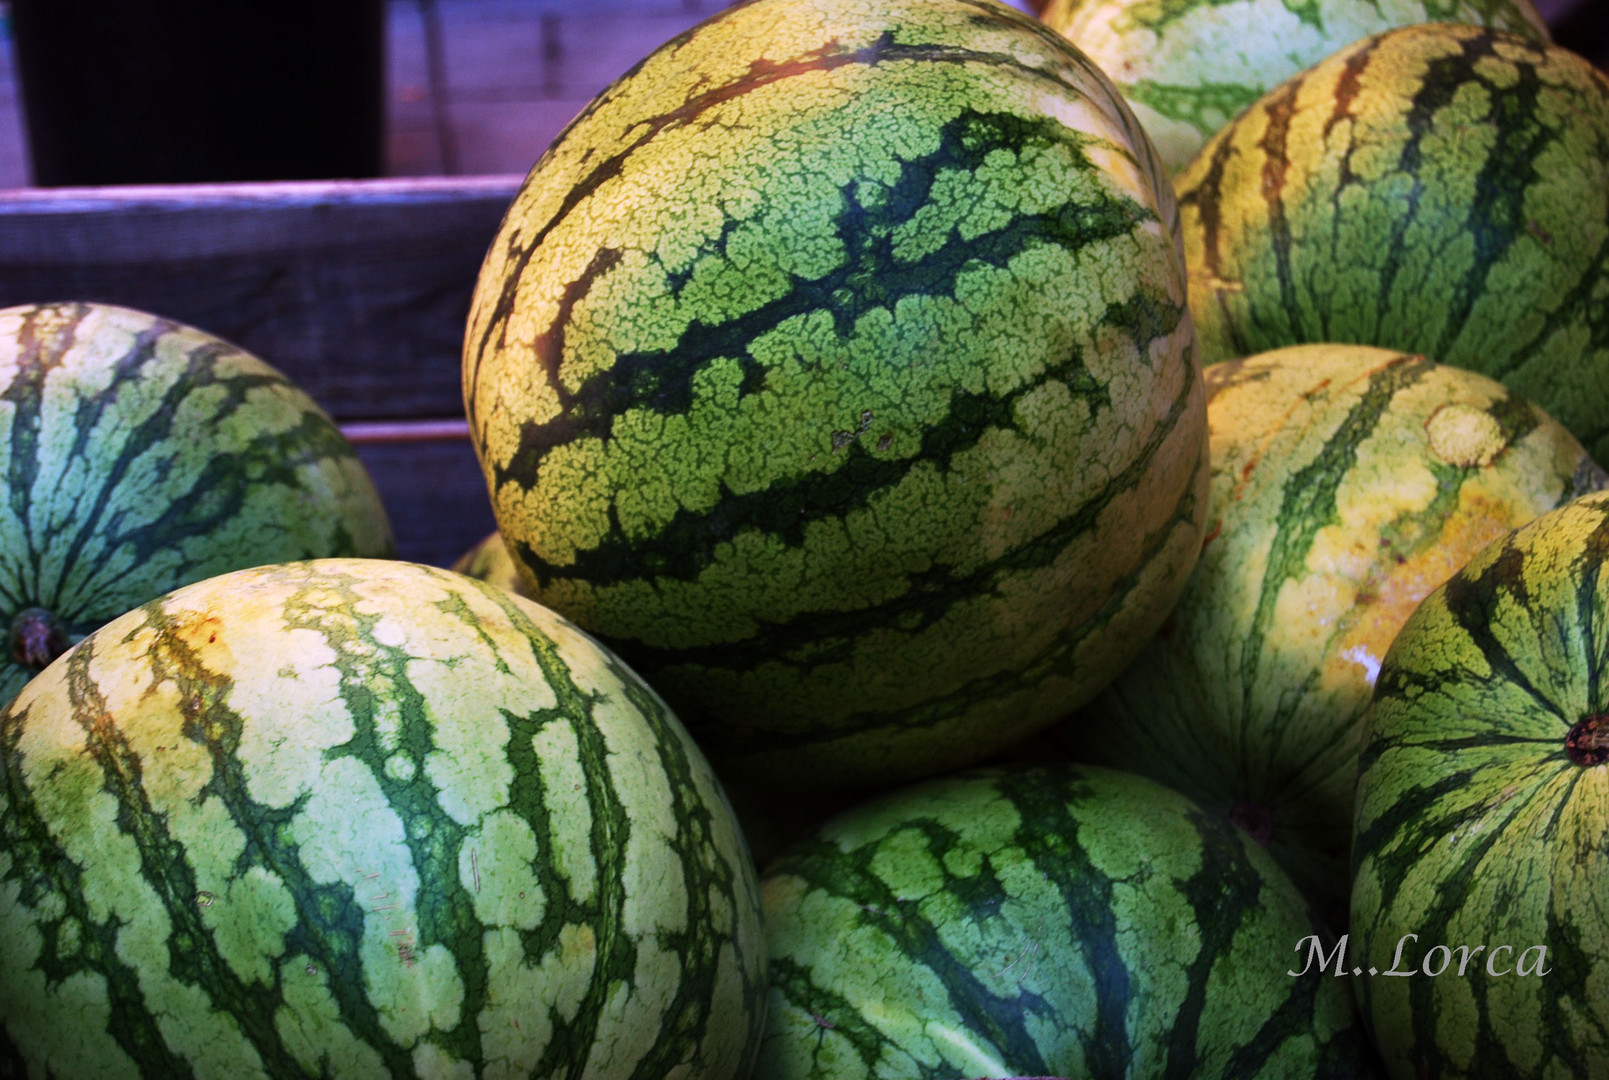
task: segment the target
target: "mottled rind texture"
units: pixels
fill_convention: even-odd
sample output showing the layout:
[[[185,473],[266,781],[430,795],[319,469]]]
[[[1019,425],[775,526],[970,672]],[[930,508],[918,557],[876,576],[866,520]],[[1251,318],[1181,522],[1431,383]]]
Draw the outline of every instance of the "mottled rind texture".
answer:
[[[501,537],[501,533],[494,531],[462,555],[451,567],[455,571],[524,596],[529,596],[519,575],[517,567]]]
[[[748,1076],[762,1029],[765,983],[757,883],[728,806],[697,749],[657,695],[583,633],[534,603],[445,570],[381,560],[323,560],[229,573],[136,608],[88,637],[27,686],[0,719],[0,1063],[25,1064],[32,1080],[371,1078],[549,1078],[733,1080]]]
[[[0,633],[26,608],[43,607],[61,621],[69,644],[111,619],[174,588],[235,569],[298,559],[337,556],[386,557],[394,552],[387,516],[365,468],[331,420],[308,396],[270,366],[209,334],[155,316],[109,305],[65,303],[0,309],[0,468],[7,482],[0,510]],[[9,701],[36,670],[16,661],[8,641],[0,663],[0,704]]]
[[[815,795],[808,791],[790,790],[780,795],[773,786],[763,781],[751,786],[745,771],[727,771],[721,780],[757,866],[764,867],[785,844],[825,818],[831,810],[842,809],[852,795],[838,794]],[[498,532],[494,531],[458,559],[451,569],[524,596],[528,594],[515,564]]]
[[[778,860],[762,881],[770,953],[771,1003],[759,1072],[767,1080],[923,1080],[1034,1075],[1104,1080],[1354,1079],[1371,1074],[1361,1030],[1346,983],[1313,973],[1291,977],[1299,941],[1318,932],[1298,892],[1268,856],[1235,829],[1166,787],[1130,774],[1092,767],[1062,765],[981,770],[908,788],[844,814]]]
[[[1530,0],[1052,0],[1041,16],[1103,69],[1126,98],[1170,172],[1180,171],[1207,141],[1247,107],[1278,84],[1368,35],[1413,24],[1435,21],[1471,24],[1516,33],[1544,42],[1550,39],[1545,23]]]
[[[1178,179],[1193,312],[1205,363],[1293,344],[1336,341],[1409,351],[1498,378],[1563,422],[1601,463],[1609,454],[1609,77],[1569,51],[1503,33],[1432,23],[1372,37],[1328,59],[1270,92],[1208,144]]]
[[[1171,191],[1143,135],[1104,77],[1049,29],[991,0],[760,0],[732,8],[657,51],[594,102],[540,159],[512,206],[482,268],[463,352],[466,408],[501,530],[534,596],[600,635],[661,691],[713,755],[784,784],[855,784],[918,776],[976,761],[1066,713],[1109,680],[1160,622],[1197,557],[1206,483],[1204,395],[1194,354]]]
[[[1495,380],[1413,356],[1365,346],[1294,346],[1206,369],[1212,470],[1208,538],[1186,591],[1157,638],[1112,686],[1055,734],[1075,758],[1134,769],[1176,787],[1212,810],[1255,822],[1263,811],[1272,817],[1271,851],[1337,926],[1345,924],[1355,783],[1364,715],[1383,655],[1417,603],[1489,543],[1570,499],[1605,485],[1604,474],[1563,426]]]
[[[1609,765],[1579,766],[1563,752],[1573,724],[1609,710],[1609,494],[1593,494],[1550,513],[1491,546],[1422,603],[1400,632],[1376,684],[1358,790],[1350,963],[1375,966],[1382,974],[1355,984],[1393,1077],[1598,1079],[1609,1075],[1609,922],[1603,887],[1609,876]],[[1399,970],[1416,974],[1388,977],[1401,941]]]

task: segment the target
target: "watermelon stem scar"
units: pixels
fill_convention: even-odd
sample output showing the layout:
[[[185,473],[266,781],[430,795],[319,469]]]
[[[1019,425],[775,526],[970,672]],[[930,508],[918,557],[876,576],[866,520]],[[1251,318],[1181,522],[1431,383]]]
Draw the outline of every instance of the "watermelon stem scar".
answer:
[[[1594,766],[1609,761],[1609,714],[1600,713],[1583,718],[1571,727],[1565,741],[1565,754],[1572,762],[1584,766]]]
[[[13,621],[11,631],[12,655],[16,661],[36,673],[40,672],[65,651],[70,644],[65,628],[55,614],[43,607],[31,606],[21,611]]]

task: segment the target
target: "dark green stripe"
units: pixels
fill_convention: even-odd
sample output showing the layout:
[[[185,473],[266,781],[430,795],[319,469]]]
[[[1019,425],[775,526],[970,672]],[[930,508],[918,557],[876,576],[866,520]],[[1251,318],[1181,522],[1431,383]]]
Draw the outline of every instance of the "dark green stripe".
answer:
[[[708,930],[718,924],[712,896],[719,895],[727,901],[738,926],[745,908],[757,909],[758,895],[743,893],[738,867],[728,859],[747,857],[737,852],[723,854],[716,845],[712,810],[694,786],[694,764],[666,706],[627,669],[611,660],[610,670],[626,689],[627,697],[653,730],[659,764],[670,784],[672,814],[678,828],[669,843],[678,856],[685,880],[686,930],[660,936],[662,944],[672,945],[680,958],[681,979],[666,1006],[656,1042],[635,1069],[631,1080],[653,1080],[670,1075],[677,1064],[695,1057],[712,1023],[729,1024],[729,1018],[715,1016],[712,1009],[723,947],[730,944],[741,961],[760,958],[743,956],[745,944],[736,933],[727,941]],[[730,1026],[758,1035],[764,1011],[755,1008],[743,1023]],[[762,981],[747,985],[744,1002],[762,1001],[766,990]],[[759,1038],[749,1038],[750,1066],[759,1049]],[[741,964],[739,970],[763,970],[763,963]],[[748,1075],[741,1065],[735,1075]]]
[[[949,1008],[1018,1071],[1045,1075],[1051,1072],[1029,1030],[1029,1021],[1054,1022],[1056,1018],[1042,998],[1025,991],[1009,999],[994,996],[973,969],[944,943],[939,927],[922,915],[920,903],[898,897],[871,868],[880,847],[869,843],[845,854],[835,842],[817,841],[793,850],[779,860],[769,876],[795,876],[814,889],[858,904],[857,923],[874,928],[891,942],[891,950],[930,971],[944,989]],[[1126,972],[1116,960],[1115,928],[1109,902],[1110,882],[1094,873],[1085,859],[1080,865],[1079,883],[1097,890],[1096,895],[1082,895],[1078,887],[1068,901],[1076,905],[1071,930],[1084,941],[1088,963],[1099,984],[1107,984],[1107,967],[1113,963],[1126,988]],[[965,846],[959,835],[935,817],[909,821],[905,827],[921,832],[945,878],[943,889],[957,896],[965,910],[982,914],[998,911],[1011,899],[987,859],[973,876],[960,880],[943,866],[942,853]],[[1121,1025],[1124,994],[1116,1009],[1103,997],[1103,1020],[1115,1015],[1120,1027],[1104,1033],[1101,1043],[1126,1048],[1126,1036]],[[1066,880],[1068,872],[1051,861],[1038,866]],[[1017,792],[1001,792],[1014,799]],[[821,973],[830,982],[831,972]]]
[[[1398,392],[1415,384],[1434,368],[1424,357],[1400,357],[1372,374],[1357,403],[1351,407],[1334,434],[1312,460],[1291,474],[1282,487],[1281,505],[1274,519],[1280,524],[1272,542],[1250,631],[1242,644],[1240,664],[1241,715],[1258,716],[1253,697],[1266,637],[1271,629],[1279,594],[1287,582],[1308,577],[1306,561],[1319,531],[1339,521],[1335,495],[1355,465],[1358,446],[1372,435]],[[1299,704],[1298,694],[1283,695],[1279,709],[1285,714],[1293,713]],[[1316,668],[1308,673],[1303,687],[1315,681],[1319,673]]]
[[[1443,330],[1431,351],[1436,358],[1454,359],[1453,342],[1463,330],[1477,301],[1486,293],[1488,273],[1526,232],[1525,197],[1539,179],[1534,163],[1561,134],[1543,123],[1538,104],[1544,91],[1535,64],[1516,59],[1513,54],[1523,47],[1543,63],[1546,49],[1536,44],[1484,32],[1446,40],[1458,42],[1459,55],[1431,59],[1410,104],[1405,120],[1410,132],[1397,169],[1414,178],[1417,191],[1422,173],[1430,167],[1421,158],[1421,143],[1437,126],[1438,115],[1472,84],[1485,89],[1491,103],[1490,129],[1495,139],[1473,179],[1473,196],[1462,230],[1474,240],[1473,259],[1453,292],[1454,300]],[[1498,86],[1479,72],[1481,60],[1496,59],[1500,40],[1507,48],[1500,62],[1519,76],[1513,86]],[[1385,274],[1380,295],[1386,296],[1392,274]]]
[[[1278,284],[1279,304],[1267,306],[1267,315],[1279,324],[1271,328],[1260,325],[1256,327],[1256,340],[1281,340],[1289,336],[1288,324],[1301,310],[1296,297],[1291,265],[1292,238],[1283,198],[1286,176],[1290,166],[1285,149],[1291,120],[1296,111],[1297,98],[1306,81],[1305,76],[1297,76],[1268,95],[1262,108],[1268,125],[1258,145],[1262,158],[1260,193],[1265,203],[1268,237],[1266,242]],[[1262,323],[1264,311],[1249,311],[1249,322]],[[1236,330],[1237,343],[1241,338]]]
[[[188,1065],[169,1050],[153,1016],[146,1010],[137,970],[119,960],[115,942],[121,923],[115,916],[103,922],[94,921],[82,890],[82,871],[65,854],[53,836],[25,780],[20,741],[29,713],[9,710],[0,715],[0,783],[4,788],[7,806],[0,818],[0,838],[13,862],[2,880],[18,885],[18,903],[35,910],[48,894],[56,896],[63,903],[63,914],[55,919],[37,921],[45,942],[34,967],[45,976],[47,989],[53,989],[72,976],[89,971],[105,980],[109,1005],[109,1034],[144,1074],[186,1080],[194,1076]],[[78,926],[79,948],[75,954],[61,954],[55,949],[69,920]]]
[[[566,390],[560,376],[569,310],[592,284],[616,265],[618,253],[600,250],[581,279],[567,286],[558,316],[534,344],[534,361],[559,401],[560,414],[542,424],[528,421],[521,428],[519,447],[507,466],[490,461],[494,490],[510,483],[534,490],[542,460],[551,448],[586,437],[608,440],[616,417],[631,410],[677,415],[691,409],[696,374],[716,358],[738,358],[750,368],[745,380],[749,393],[763,390],[764,377],[747,353],[752,342],[790,319],[829,312],[841,341],[848,341],[860,316],[878,309],[893,311],[904,296],[952,296],[958,276],[985,266],[1002,269],[1023,252],[1046,244],[1071,250],[1129,234],[1156,214],[1131,200],[1108,192],[1090,205],[1067,203],[1052,213],[1016,216],[1004,229],[963,242],[954,231],[940,249],[914,262],[894,256],[894,233],[927,205],[934,182],[947,171],[976,172],[994,150],[1065,145],[1079,158],[1088,137],[1048,119],[1026,119],[1008,114],[965,111],[941,127],[939,145],[931,154],[901,162],[900,177],[875,213],[857,204],[852,180],[839,197],[836,235],[848,256],[842,266],[817,281],[795,278],[788,293],[772,301],[749,303],[747,313],[717,325],[694,321],[673,350],[624,354],[574,392]],[[1081,357],[1054,358],[1064,365],[1080,363]]]
[[[281,615],[286,628],[311,630],[321,636],[335,654],[331,665],[339,675],[337,691],[353,722],[353,738],[324,752],[326,762],[349,756],[362,764],[405,827],[405,840],[419,884],[415,898],[417,953],[439,943],[452,952],[455,970],[465,990],[458,1025],[450,1031],[432,1030],[430,1039],[456,1057],[474,1062],[483,1059],[477,1018],[490,993],[481,926],[475,914],[472,897],[459,878],[458,856],[466,830],[440,807],[437,790],[426,770],[428,755],[435,749],[434,728],[425,699],[405,676],[410,657],[403,647],[382,645],[374,636],[375,625],[389,612],[366,613],[350,578],[307,569],[308,586],[338,594],[340,603],[307,604],[299,592],[288,598]],[[343,1019],[354,1035],[375,1048],[395,1076],[413,1076],[414,1068],[409,1049],[390,1040],[367,996],[358,951],[362,939],[364,899],[343,885],[349,913],[337,926],[310,925],[307,903],[297,903],[301,920],[287,941],[315,948],[331,963],[329,986]],[[214,750],[216,776],[225,784],[231,816],[245,828],[263,812],[251,803],[236,752],[240,719],[235,718],[231,738]],[[396,751],[414,763],[413,775],[407,781],[394,777],[384,768],[388,756],[376,724],[377,707],[395,708],[399,721]],[[306,875],[293,848],[264,852],[277,870],[283,864],[287,885],[298,899],[316,894],[318,888]],[[381,981],[394,982],[395,974],[382,973]]]
[[[235,1020],[242,1035],[254,1047],[269,1076],[297,1076],[302,1071],[279,1037],[272,1011],[262,1009],[262,988],[241,979],[217,950],[197,902],[201,889],[187,860],[183,845],[167,832],[165,815],[155,812],[143,788],[141,761],[113,721],[89,670],[95,651],[91,641],[69,653],[67,672],[68,698],[74,719],[85,731],[88,752],[102,770],[105,791],[118,802],[117,827],[139,850],[142,879],[155,893],[170,922],[166,961],[169,973],[183,983],[201,987],[211,1001]],[[162,1066],[177,1066],[172,1075],[193,1075],[189,1064],[172,1055],[166,1046],[147,1045],[139,1035],[123,1036],[124,1023],[133,1034],[149,1028],[158,1040],[157,1021],[142,998],[134,998],[113,1014],[111,1033],[148,1075],[169,1075]],[[185,736],[208,744],[217,765],[217,747],[210,741],[223,727],[211,712],[221,697],[219,687],[189,679],[158,661],[157,675],[174,675],[187,719],[183,729]],[[215,780],[202,790],[200,798],[211,797],[220,785]],[[160,615],[153,607],[146,609],[160,632]]]
[[[1262,880],[1245,857],[1240,837],[1222,821],[1192,810],[1186,815],[1195,829],[1201,857],[1201,869],[1178,885],[1191,909],[1200,938],[1199,950],[1184,966],[1186,991],[1167,1036],[1167,1075],[1191,1077],[1199,1066],[1200,1023],[1212,969],[1230,953],[1248,915],[1261,909]],[[1278,1049],[1290,1032],[1288,1028],[1270,1032],[1266,1023],[1252,1043],[1239,1048],[1242,1058],[1254,1057],[1254,1045],[1266,1055]],[[1312,985],[1299,980],[1290,985],[1293,991],[1305,986],[1311,995]],[[1255,1075],[1255,1068],[1226,1075]],[[1261,1059],[1247,1064],[1263,1065]],[[1211,1043],[1216,1031],[1207,1034]]]
[[[1090,1076],[1128,1076],[1133,1064],[1134,1049],[1127,1022],[1137,988],[1136,979],[1121,957],[1112,899],[1112,880],[1095,868],[1077,839],[1081,823],[1070,807],[1079,801],[1101,797],[1103,786],[1074,771],[1025,770],[1000,772],[996,785],[1019,813],[1021,823],[1012,841],[1055,888],[1064,904],[1071,932],[1095,985],[1094,1023],[1080,1040],[1086,1068]],[[1037,1066],[1034,1071],[1053,1072],[1053,1068]]]
[[[941,42],[898,42],[893,31],[886,31],[876,42],[858,49],[845,49],[836,41],[786,61],[755,60],[741,77],[690,96],[681,107],[661,115],[640,117],[632,129],[642,128],[634,140],[600,162],[571,187],[548,221],[537,224],[518,245],[506,218],[499,236],[506,236],[509,248],[498,295],[486,318],[480,339],[469,354],[474,356],[465,377],[467,411],[475,427],[479,364],[518,305],[518,289],[526,266],[552,231],[581,203],[608,181],[620,175],[627,161],[666,130],[698,123],[707,112],[747,93],[785,79],[851,65],[873,66],[904,61],[1010,67],[1022,77],[1056,86],[1081,99],[1085,90],[1058,71],[1027,67],[1012,55],[980,52]],[[1018,33],[1026,29],[1052,47],[1071,66],[1089,73],[1094,67],[1081,55],[1069,50],[1064,39],[1044,25],[997,6],[966,0],[973,10],[967,21],[978,26],[1009,26]],[[566,128],[561,138],[570,136],[594,113],[613,103],[622,93],[605,92]],[[676,41],[684,44],[705,27],[723,20],[749,4],[739,5],[710,19]],[[527,180],[527,186],[541,179],[539,167]],[[624,91],[629,85],[624,77],[612,89]],[[557,139],[548,154],[561,147]],[[964,41],[968,31],[957,31]]]
[[[1559,717],[1564,726],[1560,731],[1560,750],[1562,754],[1565,729],[1579,717],[1570,717],[1568,703],[1555,700],[1543,689],[1535,685],[1494,632],[1501,595],[1505,594],[1523,611],[1527,609],[1529,599],[1523,576],[1525,553],[1514,545],[1511,533],[1503,542],[1502,556],[1484,567],[1479,576],[1457,573],[1445,584],[1442,594],[1442,604],[1490,668],[1490,674],[1482,681],[1511,684],[1533,698],[1541,710]],[[1430,683],[1446,676],[1424,672],[1425,680]]]
[[[621,985],[632,986],[637,965],[637,946],[622,926],[627,902],[622,875],[610,870],[626,855],[633,828],[608,765],[608,748],[598,726],[583,719],[591,716],[594,701],[576,685],[555,644],[531,622],[529,616],[500,595],[492,596],[531,642],[532,656],[558,701],[551,714],[569,724],[577,737],[585,794],[591,812],[590,851],[596,871],[593,896],[578,902],[551,862],[555,847],[551,814],[542,803],[538,777],[520,778],[510,798],[521,811],[534,811],[528,818],[539,839],[539,857],[549,863],[541,881],[552,883],[542,927],[520,933],[527,959],[535,965],[559,943],[558,934],[566,922],[592,927],[596,944],[593,975],[572,1018],[568,1019],[549,1009],[553,1036],[530,1075],[556,1075],[567,1069],[573,1073],[593,1046],[611,994]],[[521,724],[511,723],[510,746],[522,739],[528,748],[536,726],[524,732]]]
[[[1222,215],[1225,173],[1236,154],[1231,129],[1225,129],[1200,152],[1210,153],[1206,170],[1200,182],[1193,187],[1181,187],[1177,197],[1181,215],[1187,207],[1195,209],[1202,241],[1202,264],[1211,282],[1223,279],[1223,247],[1226,231]],[[1260,350],[1248,344],[1233,313],[1232,304],[1223,291],[1210,282],[1193,282],[1189,286],[1196,295],[1192,303],[1193,309],[1202,309],[1209,303],[1218,309],[1218,320],[1229,337],[1236,357],[1243,357]],[[1205,363],[1229,358],[1206,356]],[[1236,237],[1230,232],[1228,239],[1233,241]],[[1198,317],[1198,324],[1206,320]]]
[[[1609,462],[1609,411],[1597,405],[1599,399],[1576,394],[1573,383],[1568,397],[1558,389],[1566,382],[1555,374],[1570,371],[1572,363],[1584,365],[1583,370],[1597,372],[1588,379],[1601,379],[1609,361],[1609,303],[1605,302],[1604,283],[1609,281],[1609,231],[1604,232],[1604,238],[1577,280],[1565,291],[1553,297],[1554,304],[1531,339],[1515,347],[1503,363],[1480,362],[1482,370],[1488,370],[1498,377],[1535,386],[1531,392],[1565,424],[1595,458]],[[1530,372],[1520,373],[1520,368],[1546,357],[1545,379],[1538,379]],[[1575,344],[1578,326],[1586,331],[1584,345]],[[1478,361],[1472,357],[1465,360],[1472,369]]]
[[[84,305],[70,305],[59,308],[40,308],[26,321],[18,339],[22,349],[18,372],[0,394],[0,399],[14,407],[8,465],[9,503],[26,536],[22,543],[14,545],[5,562],[7,571],[24,570],[24,578],[15,585],[7,599],[18,607],[33,603],[55,609],[60,601],[56,591],[63,573],[55,582],[45,582],[41,562],[54,537],[34,537],[31,515],[40,463],[39,443],[45,383],[76,343],[77,333],[90,310]],[[178,327],[159,320],[136,335],[130,350],[110,364],[113,373],[106,391],[87,402],[81,399],[73,417],[77,436],[74,456],[82,458],[82,447],[89,428],[115,395],[117,389],[154,357],[155,343]],[[39,337],[37,321],[41,314],[71,312],[47,337]],[[72,627],[73,632],[84,633],[95,627]]]
[[[810,1013],[817,1026],[818,1047],[829,1037],[845,1042],[863,1064],[867,1075],[873,1075],[876,1064],[889,1049],[899,1050],[898,1044],[885,1036],[865,1019],[854,1001],[812,978],[813,972],[788,957],[773,957],[768,966],[772,992],[803,1011]],[[831,972],[823,972],[825,978],[830,978]]]
[[[1609,711],[1609,701],[1605,700],[1601,672],[1605,657],[1601,656],[1597,647],[1599,597],[1606,564],[1609,564],[1609,515],[1586,537],[1582,552],[1577,561],[1576,592],[1574,609],[1575,623],[1579,629],[1582,648],[1578,656],[1586,676],[1586,707],[1588,716]]]
[[[1433,901],[1417,912],[1411,932],[1419,933],[1418,941],[1408,943],[1416,952],[1405,952],[1404,959],[1415,956],[1422,962],[1425,952],[1434,945],[1498,945],[1506,942],[1461,941],[1448,927],[1470,904],[1470,893],[1482,883],[1476,868],[1491,858],[1509,862],[1506,852],[1514,842],[1506,831],[1510,822],[1531,805],[1523,800],[1513,800],[1499,818],[1492,818],[1492,807],[1482,804],[1465,806],[1453,814],[1439,813],[1448,795],[1463,788],[1471,773],[1462,771],[1431,789],[1415,789],[1399,805],[1409,810],[1403,821],[1413,832],[1393,834],[1397,840],[1413,840],[1422,854],[1439,845],[1461,826],[1484,820],[1484,827],[1465,843],[1458,871],[1442,876],[1433,892]],[[1477,1059],[1476,1071],[1466,1073],[1461,1059],[1453,1062],[1433,1040],[1418,1039],[1410,1050],[1410,1061],[1421,1074],[1434,1076],[1458,1074],[1507,1079],[1514,1074],[1502,1047],[1491,1041],[1486,1057]],[[1394,896],[1418,860],[1397,849],[1389,860],[1375,858],[1373,867],[1386,897]],[[1435,1017],[1437,996],[1444,993],[1434,979],[1420,975],[1407,982],[1410,1010],[1418,1017]],[[1484,975],[1466,980],[1481,1020],[1477,1029],[1484,1034],[1492,1029],[1488,1000],[1490,986]],[[1375,942],[1378,926],[1366,928],[1371,955],[1361,961],[1366,965],[1382,947],[1394,952],[1397,942]],[[1565,1018],[1543,1004],[1549,1019],[1564,1024]],[[1567,800],[1559,800],[1554,809],[1555,821]]]
[[[558,946],[559,932],[567,923],[592,925],[598,947],[594,977],[573,1020],[549,1013],[555,1036],[530,1075],[547,1075],[577,1067],[594,1045],[610,999],[620,986],[637,985],[637,948],[624,926],[630,908],[643,900],[626,894],[619,861],[626,856],[633,828],[610,763],[610,753],[601,729],[589,719],[600,700],[580,688],[554,643],[507,594],[484,589],[531,644],[532,656],[559,700],[554,708],[522,718],[503,714],[510,720],[509,758],[516,771],[508,803],[531,824],[539,841],[539,878],[548,901],[542,926],[520,933],[526,957],[535,965]],[[685,930],[660,932],[655,943],[676,952],[682,977],[660,1017],[658,1036],[631,1076],[647,1080],[665,1075],[676,1065],[697,1055],[712,1022],[728,1023],[711,1013],[723,946],[731,945],[741,954],[743,942],[715,933],[714,895],[727,899],[738,925],[755,898],[743,895],[738,868],[715,843],[713,811],[695,785],[695,767],[666,707],[627,669],[611,661],[609,669],[654,737],[657,761],[668,782],[675,833],[666,839],[678,858],[685,889]],[[597,890],[591,901],[577,902],[551,860],[558,843],[530,740],[548,722],[568,722],[580,745],[579,758],[592,815],[591,844]],[[473,618],[459,601],[447,601],[473,627]],[[756,1014],[747,1026],[752,1031],[760,1019]],[[750,1001],[762,994],[755,986]]]
[[[787,661],[804,670],[851,657],[857,640],[871,627],[892,626],[913,636],[939,621],[952,605],[990,592],[1011,575],[1048,567],[1077,536],[1094,528],[1107,505],[1133,490],[1181,419],[1194,391],[1187,379],[1164,420],[1140,454],[1077,512],[1019,548],[962,576],[942,567],[908,575],[909,589],[895,599],[849,612],[813,612],[779,625],[762,624],[755,635],[742,641],[687,649],[651,648],[629,640],[610,642],[634,668],[677,678],[701,678],[700,671],[724,670],[742,674],[765,662]],[[1121,612],[1134,585],[1150,570],[1152,557],[1165,548],[1175,528],[1195,521],[1195,491],[1186,486],[1166,524],[1151,536],[1134,539],[1143,548],[1134,562],[1136,569],[1116,584],[1103,606],[1084,622],[1066,632],[1030,669],[976,679],[956,694],[893,713],[866,711],[849,716],[829,731],[801,734],[767,733],[762,740],[769,751],[834,740],[852,732],[892,726],[904,729],[936,726],[969,713],[980,703],[1004,696],[1045,675],[1070,672],[1078,644]],[[683,719],[698,723],[697,703],[690,699],[683,703]],[[723,738],[744,737],[721,724]]]

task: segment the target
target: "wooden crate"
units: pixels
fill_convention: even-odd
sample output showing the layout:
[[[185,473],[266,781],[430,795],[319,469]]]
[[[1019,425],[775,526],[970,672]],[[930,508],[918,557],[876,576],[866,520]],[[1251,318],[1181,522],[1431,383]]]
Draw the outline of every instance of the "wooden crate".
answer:
[[[470,298],[482,258],[522,178],[505,176],[0,191],[0,306],[77,299],[123,304],[189,323],[240,345],[284,371],[337,419],[369,467],[390,513],[401,557],[444,566],[494,527],[485,486],[468,441],[460,387],[460,349]]]

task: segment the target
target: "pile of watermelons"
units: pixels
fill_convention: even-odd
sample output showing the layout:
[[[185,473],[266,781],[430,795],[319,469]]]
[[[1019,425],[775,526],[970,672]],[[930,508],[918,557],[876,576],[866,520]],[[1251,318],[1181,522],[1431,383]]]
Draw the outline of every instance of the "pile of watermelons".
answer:
[[[394,561],[385,513],[352,450],[316,405],[269,366],[198,330],[106,305],[54,303],[0,311],[0,594],[11,629],[0,716],[0,1078],[577,1078],[635,1080],[1609,1076],[1609,479],[1593,460],[1609,457],[1609,77],[1549,40],[1529,1],[1052,2],[1041,23],[991,0],[751,0],[667,43],[593,101],[538,160],[488,249],[463,342],[465,408],[500,530],[451,571]]]

